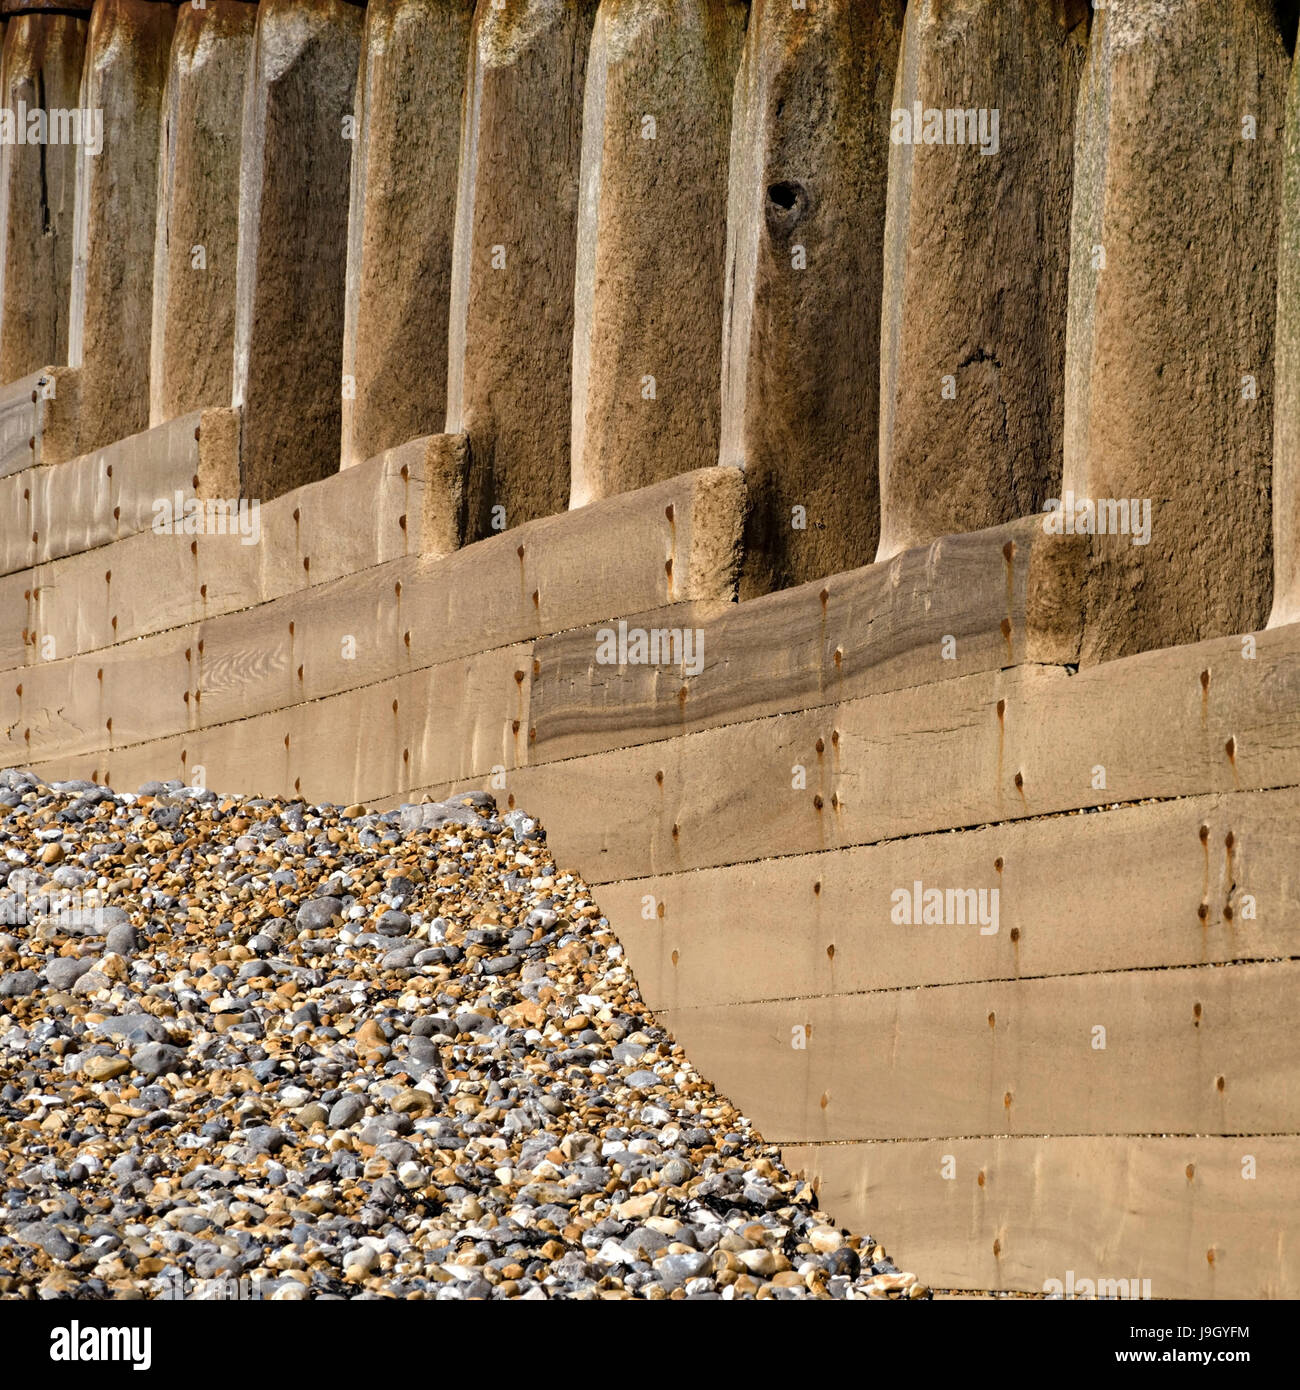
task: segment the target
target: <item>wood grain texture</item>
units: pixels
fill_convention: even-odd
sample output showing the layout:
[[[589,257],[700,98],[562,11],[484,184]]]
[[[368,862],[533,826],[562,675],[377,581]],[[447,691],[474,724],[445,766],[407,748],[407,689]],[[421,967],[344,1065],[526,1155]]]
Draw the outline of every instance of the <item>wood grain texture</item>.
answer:
[[[195,412],[65,462],[46,467],[27,468],[0,479],[0,511],[11,520],[0,533],[0,572],[11,573],[93,549],[148,530],[155,520],[155,504],[160,497],[171,503],[178,491],[184,502],[199,495],[199,448],[195,433],[202,415]]]
[[[602,885],[599,900],[626,949],[644,997],[656,1010],[944,984],[1279,958],[1300,954],[1300,873],[1293,851],[1300,792],[1287,790],[1187,798],[1108,811],[1015,822],[967,832],[917,836],[883,844]],[[986,934],[976,925],[897,924],[892,919],[896,889],[911,895],[917,881],[927,888],[975,888],[997,893],[997,930]]]
[[[518,803],[553,827],[557,851],[594,883],[836,848],[1084,808],[1218,792],[1300,785],[1300,741],[1292,716],[1300,690],[1300,625],[1262,633],[1251,648],[1235,637],[1143,654],[1069,674],[1065,668],[1033,666],[976,675],[691,734],[676,739],[520,769],[509,786]],[[601,785],[601,806],[588,812],[580,788]]]
[[[597,663],[598,627],[566,632],[539,642],[531,714],[530,762],[543,762],[648,742],[773,714],[837,704],[846,700],[1030,662],[1063,664],[1077,659],[1088,554],[1077,537],[1047,537],[1037,517],[984,531],[949,537],[866,568],[708,612],[671,609],[628,617],[628,628],[699,628],[700,674],[659,666]]]
[[[0,618],[12,631],[29,633],[28,662],[40,660],[40,639],[53,636],[56,657],[72,656],[339,582],[338,600],[345,608],[355,594],[363,616],[384,606],[384,590],[401,603],[391,617],[412,640],[396,669],[412,669],[680,599],[722,601],[733,593],[744,509],[743,476],[736,469],[709,469],[536,522],[448,555],[462,480],[449,436],[437,436],[444,444],[416,441],[261,506],[261,543],[246,545],[240,536],[139,536],[27,571],[7,592],[28,594],[27,611],[5,608]]]
[[[1294,1298],[1300,1295],[1300,1244],[1292,1225],[1278,1217],[1300,1205],[1300,1136],[1234,1138],[1091,1137],[952,1139],[914,1143],[786,1147],[785,1161],[817,1182],[821,1206],[853,1229],[877,1232],[901,1267],[919,1270],[937,1288],[1042,1291],[1047,1280],[1114,1279],[1149,1281],[1151,1299],[1227,1299]],[[940,1176],[945,1158],[955,1163],[953,1179]],[[1245,1177],[1247,1157],[1255,1159],[1255,1178]]]
[[[660,1016],[698,1068],[745,1113],[755,1115],[769,1141],[785,1143],[991,1135],[1295,1133],[1300,1126],[1300,1043],[1286,1024],[1300,977],[1300,960],[1277,963],[1134,971],[896,990],[665,1010]],[[809,1030],[805,1050],[791,1046],[797,1025]],[[1095,1047],[1097,1027],[1105,1028],[1105,1049]]]

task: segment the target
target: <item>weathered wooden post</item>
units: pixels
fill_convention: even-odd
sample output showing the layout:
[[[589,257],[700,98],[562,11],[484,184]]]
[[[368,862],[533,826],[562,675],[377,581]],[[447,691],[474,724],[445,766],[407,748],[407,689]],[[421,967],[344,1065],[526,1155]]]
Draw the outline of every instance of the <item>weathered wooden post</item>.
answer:
[[[728,154],[733,82],[744,36],[746,7],[728,0],[602,0],[596,18],[587,70],[583,122],[582,188],[578,227],[573,371],[571,507],[718,462]]]
[[[878,460],[879,338],[890,102],[902,25],[903,0],[868,5],[838,0],[796,9],[784,0],[755,0],[734,101],[726,263],[720,460],[744,466],[751,505],[741,597],[869,563],[875,556],[879,525]]]
[[[358,128],[352,164],[344,349],[341,465],[347,468],[412,439],[441,431],[445,420],[448,322],[460,130],[472,11],[472,0],[371,0],[367,8],[356,103]]]
[[[162,102],[177,6],[152,0],[94,0],[81,92],[80,106],[102,122],[101,153],[78,161],[68,363],[80,371],[79,449],[85,453],[148,428],[155,229]]]
[[[1136,506],[1150,520],[1148,537],[1107,534],[1107,561],[1091,588],[1097,614],[1089,624],[1088,660],[1260,628],[1268,616],[1272,575],[1270,487],[1278,226],[1288,54],[1271,0],[1188,0],[1174,7],[1156,0],[1128,0],[1095,13],[1077,125],[1066,382],[1063,500],[1086,526],[1089,510],[1120,520]]]
[[[467,513],[470,539],[566,509],[569,496],[574,279],[584,76],[595,5],[588,0],[494,0],[475,11],[460,163],[449,333],[447,433],[468,433],[471,455]]]
[[[882,323],[880,457],[882,559],[945,534],[982,529],[1033,512],[1057,491],[1061,466],[1074,107],[1087,44],[1088,5],[1077,0],[917,0],[908,9],[892,115]]]
[[[230,404],[237,265],[241,122],[244,87],[252,46],[257,4],[242,0],[208,0],[202,10],[182,3],[172,46],[164,103],[155,248],[150,384],[150,423],[155,425],[203,407]]]
[[[11,126],[0,145],[0,383],[11,382],[47,367],[68,362],[68,314],[72,267],[76,168],[89,146],[61,138],[73,135],[72,112],[81,138],[80,87],[90,3],[33,3],[29,0],[1,0],[0,15],[6,18],[0,62],[0,107]],[[48,111],[59,111],[58,144],[50,139]],[[45,143],[28,140],[29,135],[41,136],[41,119],[45,119]]]
[[[242,134],[233,401],[242,411],[242,458],[244,495],[265,500],[337,471],[341,418],[343,341],[350,162],[353,148],[353,101],[364,11],[345,0],[263,0],[258,9],[255,44],[245,89]]]

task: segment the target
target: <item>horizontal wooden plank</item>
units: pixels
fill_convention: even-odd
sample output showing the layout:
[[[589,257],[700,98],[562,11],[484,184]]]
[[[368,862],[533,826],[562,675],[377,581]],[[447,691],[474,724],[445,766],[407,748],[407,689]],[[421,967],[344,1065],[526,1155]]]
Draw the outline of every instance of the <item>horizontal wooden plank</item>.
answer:
[[[44,759],[6,757],[5,761],[30,763],[46,779],[124,777],[126,788],[152,778],[189,777],[202,766],[204,784],[226,791],[305,797],[342,802],[377,798],[400,784],[493,773],[494,768],[511,768],[522,747],[519,717],[528,697],[516,674],[527,670],[530,647],[516,646],[458,659],[321,700],[124,747],[67,753]],[[148,666],[131,665],[129,679],[148,680]],[[141,696],[137,702],[146,712],[152,705]]]
[[[155,502],[180,494],[183,503],[199,494],[199,443],[196,434],[202,412],[195,412],[72,460],[47,467],[31,467],[0,479],[0,515],[15,519],[0,532],[0,573],[10,573],[99,547],[149,529],[155,519]]]
[[[744,493],[740,470],[712,467],[568,512],[540,519],[472,545],[441,561],[424,565],[404,585],[402,599],[411,636],[411,660],[423,665],[431,655],[467,654],[675,602],[727,599],[734,593],[743,525]]]
[[[36,462],[41,413],[39,396],[42,374],[38,372],[0,387],[0,479],[33,467]]]
[[[982,674],[691,734],[673,740],[521,769],[511,779],[508,792],[553,829],[558,854],[595,883],[837,848],[1102,805],[1300,784],[1300,733],[1293,715],[1300,698],[1300,624],[1258,634],[1251,649],[1234,637],[1134,656],[1070,675],[1065,667],[1034,666]],[[584,793],[592,785],[602,788],[598,804]]]
[[[49,762],[32,764],[33,770],[47,781],[69,778],[85,779],[131,792],[150,780],[166,781],[176,777],[188,783],[190,779],[190,765],[186,754],[188,739],[184,734],[175,737],[112,751],[67,756]]]
[[[543,521],[447,557],[397,560],[240,611],[114,647],[24,668],[0,688],[0,756],[29,761],[76,755],[246,719],[473,655],[498,638],[498,650],[535,635],[542,624],[588,620],[625,595],[646,600],[677,586],[728,589],[734,576],[715,560],[710,525],[723,537],[740,531],[740,492],[711,484],[735,478],[730,470],[711,470],[718,478],[686,480]],[[531,654],[525,652],[511,672],[518,698],[512,702],[509,767],[525,753]],[[106,570],[103,591],[120,598],[121,578]],[[350,488],[368,473],[364,464],[339,477]],[[606,575],[607,583],[569,582],[568,574]],[[237,581],[248,588],[269,581],[245,573]],[[128,572],[128,582],[144,588],[143,576]],[[680,542],[683,560],[670,566],[673,554]],[[227,538],[241,553],[257,549]],[[93,593],[82,612],[96,609]]]
[[[0,671],[9,671],[22,666],[28,661],[31,645],[31,618],[34,607],[32,595],[32,571],[26,570],[0,577]]]
[[[843,1225],[877,1234],[902,1268],[917,1270],[935,1288],[1042,1291],[1048,1280],[1127,1280],[1106,1292],[1132,1292],[1155,1299],[1251,1299],[1300,1297],[1300,1236],[1283,1215],[1300,1207],[1300,1137],[1105,1137],[1009,1138],[791,1147],[783,1151],[786,1164],[817,1182],[821,1206]]]
[[[33,491],[31,479],[36,470],[28,468],[0,478],[0,515],[6,519],[0,534],[0,574],[9,574],[24,570],[36,562],[35,522],[33,516]]]
[[[519,769],[510,780],[506,793],[549,826],[558,853],[594,883],[836,848],[1029,814],[1004,768],[999,776],[998,699],[1014,705],[1028,683],[1069,681],[1062,668],[1034,667],[968,677],[828,707],[747,722],[647,745]],[[599,786],[599,800],[587,793]]]
[[[1300,1038],[1291,1026],[1300,962],[1288,961],[993,982],[668,1010],[660,1015],[700,1071],[757,1123],[769,1141],[783,1143],[1010,1134],[1179,1134],[1291,1133],[1300,1128]],[[806,1049],[795,1048],[797,1026],[809,1030]],[[1095,1047],[1097,1027],[1105,1028],[1105,1048]]]
[[[80,368],[48,366],[39,371],[0,387],[0,478],[11,476],[25,469],[55,465],[76,456],[79,415]]]
[[[722,600],[733,593],[743,519],[743,482],[737,469],[710,469],[530,524],[453,553],[415,553],[423,533],[411,526],[418,506],[428,528],[432,503],[415,489],[416,466],[402,479],[402,448],[264,505],[261,544],[244,546],[239,537],[138,536],[96,552],[40,567],[31,576],[28,614],[4,614],[32,664],[48,646],[59,659],[296,594],[308,598],[314,585],[344,582],[310,602],[300,626],[318,655],[312,670],[323,671],[342,658],[331,655],[340,615],[314,619],[333,605],[351,608],[354,585],[361,614],[384,612],[382,632],[398,635],[397,669],[414,669],[675,600]],[[285,609],[264,617],[269,625],[298,621]]]
[[[312,585],[331,582],[379,564],[420,553],[425,512],[437,512],[437,503],[425,496],[425,481],[410,465],[410,455],[393,449],[351,469],[300,487],[262,505],[263,541],[257,547],[261,564],[255,601],[267,601]],[[200,574],[212,597],[221,594],[221,575],[235,541],[214,537],[200,553]],[[447,511],[455,505],[454,498],[447,498]]]
[[[708,613],[689,614],[672,608],[628,618],[628,629],[692,629],[689,663],[676,645],[672,665],[601,660],[603,628],[590,627],[540,641],[531,710],[530,762],[543,762],[672,737],[678,734],[1030,662],[1076,663],[1081,632],[1084,537],[1046,537],[1039,518],[1026,518],[1001,527],[942,539],[884,562]]]
[[[599,900],[625,947],[647,1004],[660,1009],[926,985],[1300,956],[1300,870],[1294,851],[1300,792],[1286,790],[1180,799],[1120,809],[1009,823],[963,833],[916,836],[872,846],[605,884]],[[918,881],[926,888],[984,890],[987,922],[964,925],[893,921],[898,891],[909,907]]]
[[[26,572],[31,599],[27,621],[27,662],[32,665],[47,659],[64,659],[80,652],[97,651],[121,641],[131,641],[157,631],[192,623],[201,609],[196,553],[203,538],[158,536],[149,531],[88,553],[60,560]],[[255,559],[251,547],[232,551],[232,558]]]
[[[40,652],[49,642],[58,659],[247,608],[417,554],[423,541],[422,518],[437,511],[415,469],[403,478],[398,450],[340,475],[316,482],[260,506],[260,533],[254,544],[237,535],[169,535],[146,531],[86,553],[58,560],[11,579],[33,593],[24,625],[29,635],[23,649],[30,664],[42,660]]]
[[[184,731],[193,724],[194,708],[190,694],[196,629],[177,629],[162,639],[123,644],[86,658],[50,662],[6,674],[0,686],[0,760],[13,765],[65,754],[76,755]]]

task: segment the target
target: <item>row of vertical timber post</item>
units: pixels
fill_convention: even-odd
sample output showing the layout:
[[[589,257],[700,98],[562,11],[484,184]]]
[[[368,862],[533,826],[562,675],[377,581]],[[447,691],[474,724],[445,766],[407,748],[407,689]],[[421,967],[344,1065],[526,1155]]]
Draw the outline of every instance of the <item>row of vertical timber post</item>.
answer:
[[[71,145],[0,145],[0,377],[11,380],[64,361],[80,368],[80,449],[86,451],[204,405],[242,406],[244,489],[266,499],[396,445],[442,428],[470,436],[469,538],[715,461],[745,466],[751,499],[742,595],[802,581],[1041,509],[1050,496],[1151,500],[1150,544],[1112,537],[1090,593],[1086,661],[1263,624],[1300,620],[1300,389],[1295,386],[1300,316],[1300,97],[1285,105],[1295,21],[1273,0],[1125,0],[1091,12],[1083,0],[828,0],[804,9],[769,0],[490,0],[310,0],[208,0],[202,10],[161,0],[2,0],[4,104],[101,110],[103,146],[93,159]],[[917,109],[983,114],[963,144],[895,126]]]
[[[69,296],[72,270],[76,171],[80,150],[74,145],[19,144],[14,140],[0,145],[0,385],[67,361]],[[0,8],[6,18],[0,61],[0,105],[18,118],[20,113],[51,107],[68,111],[78,107],[90,6],[66,6],[56,12],[22,12],[13,4]]]

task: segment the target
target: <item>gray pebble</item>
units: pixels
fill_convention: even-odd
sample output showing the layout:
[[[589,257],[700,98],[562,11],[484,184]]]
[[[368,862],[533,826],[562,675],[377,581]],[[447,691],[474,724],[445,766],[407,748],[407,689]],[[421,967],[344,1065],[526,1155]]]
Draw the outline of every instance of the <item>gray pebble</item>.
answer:
[[[129,1042],[165,1042],[168,1036],[167,1029],[161,1020],[150,1014],[134,1014],[110,1017],[92,1026],[95,1031],[105,1036],[125,1039]]]
[[[92,969],[99,962],[92,958],[58,957],[48,963],[44,969],[45,980],[55,990],[67,990],[83,975]]]
[[[105,945],[107,951],[129,959],[137,949],[137,933],[133,924],[128,921],[115,924],[107,933]]]
[[[131,1055],[131,1064],[135,1070],[148,1077],[155,1077],[182,1070],[185,1054],[181,1048],[165,1043],[153,1042],[136,1049]]]
[[[365,1114],[366,1102],[362,1097],[354,1093],[350,1093],[337,1100],[330,1110],[327,1123],[329,1128],[337,1130],[349,1128]]]
[[[7,973],[0,977],[0,998],[20,998],[32,994],[39,986],[39,978],[35,971],[29,969]]]
[[[296,924],[301,929],[316,931],[326,929],[337,924],[336,919],[342,919],[344,912],[344,906],[340,898],[328,896],[310,900],[300,905],[296,917]]]

